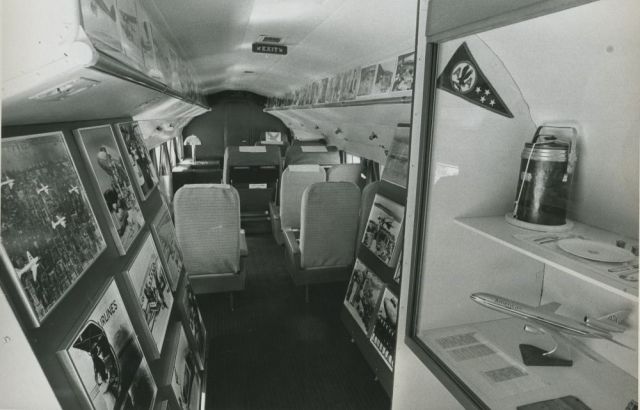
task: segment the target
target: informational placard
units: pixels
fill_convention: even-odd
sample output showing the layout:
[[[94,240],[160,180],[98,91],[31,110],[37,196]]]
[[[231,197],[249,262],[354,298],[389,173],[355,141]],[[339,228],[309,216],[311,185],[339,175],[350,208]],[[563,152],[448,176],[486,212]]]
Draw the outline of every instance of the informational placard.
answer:
[[[267,43],[266,43],[252,43],[252,51],[255,53],[264,53],[269,54],[286,55],[288,50],[287,46]]]

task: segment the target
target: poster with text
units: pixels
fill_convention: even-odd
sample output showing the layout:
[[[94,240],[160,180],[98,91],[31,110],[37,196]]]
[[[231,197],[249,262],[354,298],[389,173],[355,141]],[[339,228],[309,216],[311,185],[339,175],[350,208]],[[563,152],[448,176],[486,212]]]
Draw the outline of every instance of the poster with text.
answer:
[[[145,222],[130,179],[110,125],[77,129],[76,134],[78,142],[82,149],[85,159],[89,166],[101,194],[103,203],[110,217],[111,229],[116,244],[121,254],[125,254],[143,227]]]
[[[154,35],[152,23],[144,7],[140,4],[138,7],[138,13],[139,29],[141,33],[141,46],[143,58],[143,63],[147,74],[152,77],[158,79],[162,79],[162,75],[158,67],[155,55],[153,35]]]
[[[149,234],[126,273],[131,283],[148,329],[156,345],[158,352],[161,352],[169,322],[174,299],[157,251],[153,241]]]
[[[135,122],[117,123],[117,129],[123,141],[131,167],[132,167],[136,185],[143,200],[146,200],[158,183],[158,179],[155,168],[145,144],[139,125]]]
[[[138,20],[138,14],[135,0],[117,0],[118,24],[122,48],[125,55],[136,67],[143,67],[144,63],[142,48],[142,35]]]
[[[378,303],[384,286],[383,282],[357,258],[348,287],[344,303],[347,308],[363,331],[368,335],[377,311]]]
[[[184,267],[182,253],[178,243],[174,225],[169,212],[164,202],[160,211],[156,218],[152,223],[153,229],[156,235],[156,241],[162,259],[166,268],[166,272],[173,290],[176,290],[181,275],[185,268]]]
[[[4,262],[23,300],[28,307],[34,324],[38,325],[56,305],[106,248],[106,244],[61,131],[3,139],[1,146],[2,171],[1,176],[0,220]]]
[[[67,368],[74,372],[84,390],[84,394],[95,410],[110,410],[126,408],[150,409],[154,400],[148,396],[155,390],[150,373],[140,375],[140,366],[146,364],[134,330],[115,282],[112,280],[69,347],[60,355]],[[139,403],[140,407],[133,407]]]
[[[373,345],[382,357],[389,368],[393,369],[395,353],[396,336],[397,330],[398,308],[398,299],[387,287],[384,291],[373,327],[372,334],[370,340]]]
[[[401,241],[402,225],[404,214],[404,206],[396,203],[376,193],[365,229],[364,235],[361,243],[383,262],[388,266],[395,267],[401,248]]]

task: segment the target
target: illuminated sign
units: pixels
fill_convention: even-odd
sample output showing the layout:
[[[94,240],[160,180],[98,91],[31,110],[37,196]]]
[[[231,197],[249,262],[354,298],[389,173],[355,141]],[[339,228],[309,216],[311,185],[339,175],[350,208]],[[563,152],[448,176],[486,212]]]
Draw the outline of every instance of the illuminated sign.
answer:
[[[287,46],[279,45],[275,44],[259,43],[252,43],[252,51],[256,53],[265,53],[270,54],[287,55]]]

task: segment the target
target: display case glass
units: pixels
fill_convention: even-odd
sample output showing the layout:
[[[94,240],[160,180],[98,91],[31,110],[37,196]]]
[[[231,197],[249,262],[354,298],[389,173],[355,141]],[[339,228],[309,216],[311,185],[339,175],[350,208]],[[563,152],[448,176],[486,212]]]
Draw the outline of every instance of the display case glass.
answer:
[[[409,346],[464,406],[490,409],[552,408],[624,408],[637,401],[638,207],[638,120],[623,120],[639,108],[638,94],[624,87],[625,78],[633,77],[631,60],[640,61],[637,49],[623,56],[620,50],[631,50],[635,38],[628,14],[639,9],[632,1],[592,3],[428,46],[423,133],[419,158],[410,159],[419,168],[411,279],[407,338]],[[605,74],[615,69],[617,78]]]

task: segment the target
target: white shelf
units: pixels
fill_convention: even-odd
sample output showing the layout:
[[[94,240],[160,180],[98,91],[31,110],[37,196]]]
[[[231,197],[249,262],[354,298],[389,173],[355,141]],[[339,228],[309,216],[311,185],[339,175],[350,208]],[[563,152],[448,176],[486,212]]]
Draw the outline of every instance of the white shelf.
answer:
[[[578,352],[574,352],[571,358],[574,364],[570,367],[528,366],[523,365],[518,344],[530,344],[542,348],[550,348],[553,344],[551,338],[545,335],[537,335],[525,332],[522,327],[522,319],[509,318],[425,331],[418,335],[456,375],[491,409],[512,409],[527,404],[572,395],[576,396],[592,409],[624,409],[629,401],[637,398],[637,379],[625,372],[594,352],[598,362]],[[503,375],[510,374],[501,381],[492,381],[488,374],[493,370],[511,368],[512,372],[499,372]],[[443,339],[448,337],[449,345],[445,344]],[[483,351],[477,347],[483,347],[484,355],[477,353]]]
[[[576,222],[570,231],[559,233],[549,233],[532,231],[511,225],[506,222],[504,216],[487,217],[456,218],[456,223],[481,235],[514,250],[576,277],[599,286],[635,302],[638,302],[638,282],[631,282],[620,278],[619,273],[607,271],[611,268],[615,268],[622,264],[595,262],[572,255],[560,249],[557,245],[557,241],[541,244],[521,238],[528,236],[532,237],[555,236],[561,238],[574,236],[615,245],[617,240],[624,240],[628,245],[633,244],[638,245],[636,240]],[[638,263],[637,256],[634,263]]]

